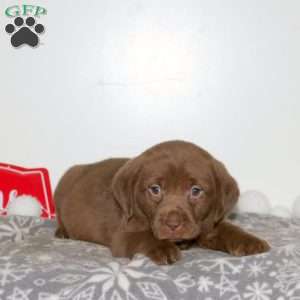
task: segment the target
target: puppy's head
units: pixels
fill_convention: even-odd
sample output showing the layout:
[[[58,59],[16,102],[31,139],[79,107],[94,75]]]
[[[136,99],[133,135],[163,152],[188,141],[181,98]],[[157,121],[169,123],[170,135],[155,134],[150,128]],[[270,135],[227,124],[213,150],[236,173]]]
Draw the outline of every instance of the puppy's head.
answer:
[[[126,221],[127,231],[142,231],[150,228],[158,239],[165,239],[174,241],[194,239],[202,233],[208,232],[229,212],[236,202],[239,195],[239,191],[236,182],[229,174],[223,164],[215,159],[204,150],[193,144],[181,141],[171,141],[154,146],[137,157],[127,162],[116,174],[113,181],[113,189],[115,198],[121,207]]]

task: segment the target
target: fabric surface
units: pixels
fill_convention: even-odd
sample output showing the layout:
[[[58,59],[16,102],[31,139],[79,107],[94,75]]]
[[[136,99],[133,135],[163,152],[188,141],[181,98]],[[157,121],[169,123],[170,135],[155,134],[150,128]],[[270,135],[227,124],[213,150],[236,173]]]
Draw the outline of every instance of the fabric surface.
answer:
[[[213,300],[217,299],[236,300],[242,299],[251,300],[266,300],[270,299],[283,300],[300,300],[300,219],[284,219],[279,217],[250,214],[234,216],[233,222],[269,241],[273,248],[269,253],[239,258],[219,252],[195,248],[183,252],[183,259],[172,266],[156,266],[147,258],[141,255],[135,256],[133,260],[113,258],[108,249],[99,245],[77,241],[57,239],[53,237],[55,226],[55,221],[45,220],[28,217],[0,217],[0,299],[16,299],[20,300],[29,299],[50,300],[61,299],[109,299],[120,300],[127,299],[131,300],[150,299],[159,300],[195,299]]]

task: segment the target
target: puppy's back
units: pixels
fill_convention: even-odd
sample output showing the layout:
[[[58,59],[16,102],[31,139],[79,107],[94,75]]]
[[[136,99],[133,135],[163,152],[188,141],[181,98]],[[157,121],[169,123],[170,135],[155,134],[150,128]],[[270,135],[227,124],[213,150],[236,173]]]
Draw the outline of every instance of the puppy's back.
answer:
[[[115,226],[118,226],[119,215],[119,210],[113,198],[111,187],[111,183],[114,176],[121,166],[126,163],[128,159],[124,158],[118,158],[85,165],[77,165],[70,168],[63,176],[59,182],[55,191],[54,196],[56,207],[58,225],[57,236],[97,242],[104,244],[108,243],[110,229],[106,225],[108,221],[111,227],[111,222],[116,223]]]

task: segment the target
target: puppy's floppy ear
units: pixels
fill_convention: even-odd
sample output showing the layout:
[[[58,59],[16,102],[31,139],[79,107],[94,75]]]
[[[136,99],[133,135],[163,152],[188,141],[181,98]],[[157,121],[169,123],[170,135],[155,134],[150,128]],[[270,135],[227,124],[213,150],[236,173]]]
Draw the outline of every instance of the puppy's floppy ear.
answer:
[[[143,216],[140,210],[137,206],[136,199],[136,191],[138,180],[139,173],[140,169],[136,160],[137,159],[131,159],[124,164],[117,172],[114,177],[112,183],[112,188],[115,199],[119,205],[122,211],[123,215],[123,228],[127,231],[142,231],[148,229],[149,225],[145,216]]]
[[[237,202],[240,193],[239,192],[238,184],[235,180],[229,173],[225,167],[219,160],[213,159],[212,163],[213,165],[213,171],[215,179],[216,191],[217,203],[215,219],[216,223],[222,220],[226,215],[226,214],[230,212]]]
[[[118,170],[113,179],[112,184],[112,188],[115,199],[119,205],[127,221],[132,217],[133,213],[133,207],[132,209],[133,201],[133,178],[135,174],[134,169],[132,166],[132,160],[129,160]]]

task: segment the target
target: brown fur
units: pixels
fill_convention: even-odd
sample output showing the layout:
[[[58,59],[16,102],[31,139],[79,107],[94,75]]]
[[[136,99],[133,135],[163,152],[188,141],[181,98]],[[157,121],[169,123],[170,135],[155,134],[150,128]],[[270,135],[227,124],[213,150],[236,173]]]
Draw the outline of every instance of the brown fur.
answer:
[[[237,256],[260,253],[269,250],[269,246],[266,241],[260,239],[225,221],[226,214],[231,210],[236,203],[239,195],[239,190],[236,182],[230,175],[222,163],[213,158],[209,153],[194,144],[181,141],[171,141],[156,145],[133,159],[111,159],[88,165],[75,166],[68,170],[59,183],[54,196],[56,202],[58,226],[56,236],[98,243],[110,247],[113,255],[132,258],[135,253],[141,253],[149,257],[158,264],[164,264],[173,263],[181,258],[180,248],[188,248],[192,244],[212,249],[224,251]],[[204,190],[200,195],[192,196],[191,187],[196,185]],[[154,194],[149,187],[157,183],[161,188],[159,195]]]

